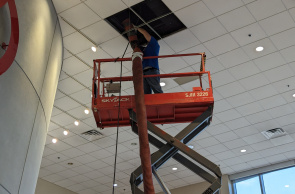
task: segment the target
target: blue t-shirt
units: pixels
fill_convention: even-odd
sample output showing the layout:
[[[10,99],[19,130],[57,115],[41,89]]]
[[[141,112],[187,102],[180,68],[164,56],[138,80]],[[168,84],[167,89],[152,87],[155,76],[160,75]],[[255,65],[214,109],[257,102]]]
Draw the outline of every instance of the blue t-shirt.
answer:
[[[159,54],[160,46],[157,41],[154,37],[151,37],[151,39],[146,48],[144,48],[143,53],[143,55],[144,57],[149,56],[159,56]],[[159,70],[158,58],[154,59],[146,59],[142,61],[143,69],[149,66],[155,68]]]

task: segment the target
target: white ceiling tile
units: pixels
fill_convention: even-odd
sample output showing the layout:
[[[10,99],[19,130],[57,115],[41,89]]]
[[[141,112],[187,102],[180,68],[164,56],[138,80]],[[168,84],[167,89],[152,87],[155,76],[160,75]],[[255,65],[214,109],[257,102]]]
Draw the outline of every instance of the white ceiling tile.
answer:
[[[63,180],[55,182],[55,184],[60,186],[64,188],[75,184],[77,183],[68,179],[64,179],[66,180]]]
[[[278,93],[272,85],[267,85],[263,87],[262,87],[249,91],[252,96],[257,100],[261,100],[261,99],[276,95],[277,93],[278,95]]]
[[[197,45],[200,43],[198,39],[187,29],[188,30],[184,30],[166,38],[164,40],[174,51],[179,52],[189,48]]]
[[[94,13],[90,8],[85,5],[85,4],[82,3],[69,9],[61,13],[60,16],[64,18],[72,24],[79,29],[81,29],[102,19]],[[77,14],[78,13],[80,14]]]
[[[61,18],[60,16],[59,19],[59,20],[62,32],[62,36],[64,37],[70,34],[75,32],[76,30],[67,23],[62,19]]]
[[[98,160],[87,164],[87,166],[88,166],[94,169],[98,169],[103,168],[109,166],[109,165],[105,163]],[[105,156],[100,157],[102,158]]]
[[[48,129],[48,131],[55,130],[53,129],[58,129],[59,127],[59,126],[52,122],[50,122]]]
[[[80,121],[78,126],[77,127],[74,123],[74,119],[72,123],[73,124],[70,124],[66,126],[65,127],[71,131],[71,132],[77,134],[81,134],[81,133],[94,129],[90,126],[89,126],[82,121]]]
[[[255,24],[252,24],[237,30],[230,33],[233,37],[239,44],[240,46],[244,46],[245,45],[256,41],[262,39],[266,37],[266,35],[262,28],[260,27],[258,23],[253,23]]]
[[[72,78],[68,78],[66,79],[65,79],[59,82],[58,86],[58,90],[59,89],[66,93],[67,94],[71,94],[79,91],[85,88],[79,83],[73,79]]]
[[[79,120],[82,120],[86,118],[93,117],[93,115],[90,107],[84,106],[79,106],[79,107],[69,110],[68,113],[72,115]],[[85,114],[84,112],[86,108],[87,107],[87,108],[90,112],[89,114]]]
[[[180,52],[180,54],[195,53],[200,53],[205,52],[207,59],[209,59],[213,57],[211,53],[210,53],[208,49],[206,49],[201,43],[200,45],[193,47],[184,51]],[[197,56],[192,56],[182,57],[189,65],[193,65],[200,62],[201,60],[201,56],[199,55]]]
[[[176,72],[176,71],[184,68],[188,66],[187,64],[182,58],[178,57],[176,58],[166,58],[160,61],[159,64],[161,70],[165,73],[169,73]]]
[[[252,168],[256,168],[269,165],[270,164],[267,160],[263,159],[259,159],[257,160],[249,161],[248,163]]]
[[[216,58],[222,63],[224,67],[229,68],[248,61],[251,59],[246,55],[246,53],[240,48],[234,50],[221,55]]]
[[[265,111],[261,111],[263,112],[255,113],[251,115],[246,116],[246,119],[252,124],[261,123],[259,122],[267,121],[272,119],[271,115],[267,112]]]
[[[95,144],[102,148],[104,148],[115,145],[116,141],[115,143],[115,140],[109,137],[105,137],[100,139],[99,139],[93,142]]]
[[[208,48],[211,53],[216,56],[230,51],[235,49],[239,46],[238,45],[236,42],[230,35],[227,34],[209,41],[204,43],[205,47]]]
[[[242,159],[239,157],[235,157],[233,158],[232,158],[224,160],[223,161],[226,165],[231,166],[243,163]]]
[[[190,28],[191,32],[202,42],[205,42],[211,39],[215,38],[224,34],[227,32],[226,30],[216,18],[214,18],[210,20],[193,27]]]
[[[54,164],[49,166],[47,166],[43,168],[52,172],[52,173],[56,173],[62,171],[66,169],[67,168],[63,166],[58,164]]]
[[[55,116],[62,113],[63,112],[55,107],[52,108],[52,112],[51,116]],[[50,131],[50,130],[49,129],[49,131]]]
[[[231,109],[232,107],[225,99],[223,100],[221,100],[214,103],[214,113],[216,113]]]
[[[199,145],[200,144],[203,148],[206,148],[217,144],[221,144],[220,143],[216,138],[212,137],[208,137],[208,138],[201,139],[197,141]]]
[[[238,65],[227,70],[237,79],[242,79],[251,76],[260,72],[260,71],[252,61],[251,61]]]
[[[213,74],[221,71],[225,69],[223,65],[215,58],[209,58],[211,59],[206,60],[205,70],[208,71],[210,71],[211,74]]]
[[[248,4],[254,1],[257,1],[255,0],[241,0],[246,4]]]
[[[98,14],[101,18],[105,18],[110,16],[114,14],[127,8],[127,6],[120,0],[111,1],[97,0],[88,0],[84,2],[87,5]]]
[[[69,77],[65,72],[61,71],[60,73],[59,80],[60,81],[65,79]],[[72,55],[71,54],[71,56],[72,56]]]
[[[72,170],[80,174],[88,173],[89,172],[93,171],[93,169],[85,165],[82,165],[72,168]],[[88,176],[87,178],[89,178]]]
[[[126,5],[129,7],[130,7],[143,1],[144,0],[122,0],[125,4]]]
[[[267,34],[267,35],[271,36],[272,35],[288,29],[295,27],[294,22],[292,18],[289,13],[290,12],[284,11],[286,12],[283,12],[268,18],[263,20],[259,21],[259,23]],[[285,22],[282,22],[283,21]]]
[[[263,106],[264,109],[268,109],[283,105],[287,103],[285,99],[281,96],[279,95],[278,95],[264,99],[258,102]]]
[[[237,148],[242,146],[247,145],[247,143],[241,139],[239,139],[241,138],[237,139],[222,143],[229,149],[232,149]]]
[[[73,122],[74,122],[74,118],[73,118],[67,114],[65,113],[61,113],[61,114],[51,117],[51,120],[60,125],[67,125]]]
[[[63,50],[63,59],[65,59],[71,57],[72,55],[65,47]],[[61,80],[61,77],[58,79]]]
[[[293,18],[294,20],[295,18],[295,8],[291,9],[290,8],[289,12]]]
[[[255,20],[251,14],[248,10],[248,9],[243,6],[239,8],[224,14],[218,17],[218,19],[224,26],[228,31],[232,31],[237,29],[255,22]]]
[[[273,144],[268,140],[261,140],[260,142],[251,144],[251,146],[255,151],[259,151],[265,149],[274,147],[273,146]]]
[[[63,140],[64,142],[74,147],[84,144],[88,142],[87,140],[77,135],[73,135],[75,136],[69,137]]]
[[[84,173],[83,175],[91,179],[94,179],[105,176],[104,174],[98,171],[94,170],[93,170],[90,172]]]
[[[241,164],[231,165],[231,168],[236,172],[240,172],[245,171],[251,168],[251,166],[250,166],[246,163],[239,163]]]
[[[191,27],[205,21],[214,17],[214,16],[202,1],[200,1],[190,6],[184,8],[175,12],[175,14],[187,27]],[[192,14],[187,14],[187,13],[191,13]]]
[[[71,94],[71,98],[72,97],[76,100],[80,102],[82,102],[86,104],[90,103],[92,100],[91,96],[92,92],[88,89],[83,89],[85,90],[82,90],[78,92]]]
[[[186,7],[198,1],[199,0],[188,0],[181,2],[178,0],[163,0],[163,1],[171,11],[175,11]],[[123,1],[127,1],[129,0],[125,0]]]
[[[95,186],[99,185],[99,183],[93,180],[88,180],[88,181],[80,183],[82,185],[86,187],[87,188],[95,187]]]
[[[91,42],[78,32],[75,32],[63,38],[64,46],[67,49],[73,53],[76,54],[87,49],[91,48],[93,46],[92,42]]]
[[[85,154],[85,153],[75,148],[71,148],[66,150],[65,150],[61,152],[61,153],[70,158],[72,158]]]
[[[231,131],[221,134],[215,136],[216,139],[223,143],[225,142],[234,140],[238,138],[238,137],[234,132]]]
[[[53,137],[57,138],[58,140],[62,140],[69,137],[73,135],[72,133],[69,133],[66,137],[63,133],[63,131],[66,129],[61,128],[54,130],[53,130],[47,133]]]
[[[48,159],[44,158],[42,158],[41,165],[41,167],[44,167],[54,164],[54,162]]]
[[[251,126],[246,126],[248,127],[245,127],[235,130],[235,133],[240,137],[244,137],[254,134],[258,133],[259,131],[255,128]],[[237,147],[239,147],[238,145]],[[225,144],[226,146],[226,143]]]
[[[270,138],[271,143],[275,146],[278,146],[291,143],[295,141],[294,140],[291,136],[293,136],[293,134],[291,135],[287,135],[271,139]]]
[[[291,62],[295,61],[294,53],[295,49],[295,46],[294,46],[287,48],[280,51],[283,56],[285,60],[285,61],[290,62]],[[294,71],[295,71],[294,67],[293,70]],[[292,64],[294,64],[293,62]]]
[[[63,161],[67,160],[68,158],[68,157],[60,153],[54,153],[56,154],[52,154],[50,155],[45,157],[45,158],[57,163]]]
[[[233,109],[219,113],[215,114],[216,117],[220,120],[224,122],[236,119],[240,117],[241,117],[240,113]]]
[[[265,56],[255,59],[254,62],[259,69],[263,71],[264,71],[277,67],[281,66],[286,63],[285,62],[282,56],[279,52],[275,52]]]
[[[79,184],[77,184],[73,185],[66,188],[72,191],[77,192],[78,192],[84,189],[85,189],[85,187]]]
[[[81,83],[87,87],[91,87],[92,86],[93,70],[91,69],[89,69],[85,71],[75,75],[73,77]]]
[[[163,39],[159,40],[158,39],[159,46],[160,44],[160,48],[159,55],[170,55],[175,54],[175,51],[169,46],[167,44]]]
[[[235,81],[235,78],[226,70],[222,71],[216,73],[211,76],[212,78],[213,85],[214,87],[218,87]]]
[[[288,91],[291,91],[295,89],[295,85],[294,85],[290,83],[294,83],[295,79],[295,77],[291,77],[274,83],[272,84],[277,91],[281,93]]]
[[[241,6],[243,6],[243,2],[240,0],[221,0],[217,1],[211,0],[204,0],[205,3],[213,13],[216,16],[220,15],[224,13],[232,10],[237,8]]]
[[[235,95],[245,92],[245,89],[237,82],[232,82],[234,83],[230,83],[217,88],[215,89],[225,98]]]
[[[239,82],[244,88],[248,90],[248,91],[256,88],[261,87],[265,85],[270,84],[270,81],[262,74],[258,74],[251,76],[241,80],[239,80]]]
[[[76,175],[78,176],[70,177],[69,179],[78,183],[81,182],[83,182],[89,180],[89,178],[82,175]]]
[[[225,123],[225,125],[229,127],[231,130],[235,130],[241,128],[251,125],[245,118],[237,118],[239,119],[232,120]]]
[[[287,30],[280,33],[274,35],[269,38],[273,41],[273,42],[275,46],[279,49],[282,49],[295,45],[295,40],[292,38],[289,37],[293,37],[295,32],[295,28],[293,28],[288,30]]]
[[[264,56],[265,55],[272,53],[276,51],[277,51],[275,47],[271,41],[267,38],[266,38],[247,45],[243,47],[243,49],[250,58],[253,59]],[[260,52],[257,52],[256,49],[259,46],[263,46],[264,48],[264,50]]]
[[[57,141],[57,143],[53,144],[54,143],[49,144],[48,147],[58,152],[60,152],[67,149],[71,148],[72,147],[68,145],[61,141]]]
[[[91,142],[91,143],[84,144],[76,147],[78,149],[86,153],[88,153],[100,150],[101,148],[97,145]]]
[[[295,2],[292,0],[282,0],[286,7],[289,9],[293,7],[295,7]]]
[[[93,60],[96,59],[111,58],[110,55],[109,55],[103,50],[99,47],[97,47],[96,52],[93,52],[89,46],[89,49],[86,50],[77,54],[77,56],[83,60],[85,62],[92,67],[93,67],[94,63],[93,65]]]
[[[252,125],[252,127],[256,128],[259,132],[265,131],[270,129],[277,128],[281,127],[275,119],[271,119],[273,120],[266,121],[262,121],[258,123]]]
[[[90,38],[98,45],[109,40],[118,36],[120,36],[120,34],[112,27],[106,22],[103,20],[100,21],[84,28],[81,31]]]
[[[51,172],[50,171],[43,168],[40,168],[38,177],[42,178],[51,174],[53,173]]]
[[[287,115],[286,115],[282,117],[278,118],[277,117],[277,121],[282,125],[280,126],[292,124],[294,123],[294,119],[295,113]]]
[[[68,74],[70,75],[74,75],[78,73],[82,72],[90,68],[87,66],[82,62],[75,57],[73,56],[71,57],[70,57],[64,60],[63,63],[62,70]]]
[[[287,104],[285,105],[284,105],[277,107],[267,110],[267,111],[273,118],[282,117],[282,116],[294,113],[293,109]]]
[[[283,1],[271,0],[258,0],[260,1],[255,1],[252,3],[247,5],[247,6],[250,11],[254,16],[257,20],[260,20],[273,15],[277,13],[281,12],[285,10],[285,8],[282,2]]]
[[[242,155],[240,156],[243,161],[246,162],[252,161],[255,160],[262,158],[262,156],[257,152],[249,153],[248,155],[247,151]]]
[[[64,178],[56,174],[51,174],[53,175],[46,176],[41,178],[43,179],[50,182],[54,183],[63,179]]]
[[[92,152],[89,154],[99,159],[102,159],[106,157],[112,156],[113,154],[108,151],[104,149],[99,150],[94,152]]]
[[[80,104],[70,98],[66,96],[64,97],[59,99],[54,102],[54,105],[61,109],[65,111],[68,111],[69,110],[80,106]]]
[[[57,174],[63,177],[68,178],[78,175],[78,173],[73,171],[72,169],[67,169],[65,170],[57,173]]]
[[[61,1],[57,0],[53,0],[54,5],[57,12],[58,13],[59,13],[76,5],[81,3],[81,1],[79,0],[67,0]]]
[[[215,154],[215,155],[219,160],[223,160],[235,157],[236,155],[231,151],[226,151],[224,152],[223,152]]]
[[[123,53],[125,50],[128,43],[128,42],[123,36],[119,36],[115,38],[105,42],[99,45],[103,50],[113,57],[122,57]],[[132,50],[129,44],[127,51],[125,52],[128,53],[132,51]],[[131,57],[126,55],[125,55],[125,57]]]
[[[262,105],[261,107],[260,104],[256,102],[252,102],[254,103],[247,104],[236,108],[237,111],[244,116],[250,115],[254,113],[256,113],[262,111],[263,111]]]
[[[248,92],[244,92],[244,93],[229,97],[226,99],[229,103],[230,104],[232,105],[230,106],[236,107],[244,105],[255,101],[255,100]]]
[[[274,164],[282,162],[288,160],[286,156],[283,154],[278,154],[276,155],[270,156],[265,158],[269,163]]]

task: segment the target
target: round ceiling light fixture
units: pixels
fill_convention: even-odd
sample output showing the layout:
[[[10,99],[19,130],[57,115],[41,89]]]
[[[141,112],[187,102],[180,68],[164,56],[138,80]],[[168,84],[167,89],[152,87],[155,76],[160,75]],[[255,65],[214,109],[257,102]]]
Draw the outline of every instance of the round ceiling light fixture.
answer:
[[[171,169],[174,171],[176,171],[178,169],[175,167]]]
[[[246,149],[242,149],[241,151],[242,153],[246,152]]]
[[[85,114],[89,114],[90,110],[89,112],[89,109],[85,109],[84,112]]]
[[[77,120],[73,123],[77,126],[79,125],[79,121]]]
[[[52,143],[55,143],[53,144],[57,143],[57,139],[55,138],[53,138],[52,141]]]
[[[68,130],[64,130],[63,133],[65,136],[68,135],[69,131]]]
[[[93,52],[96,52],[97,51],[97,47],[96,46],[92,46],[91,48]]]
[[[261,46],[257,46],[259,47],[256,47],[256,51],[259,52],[263,51],[265,49]]]

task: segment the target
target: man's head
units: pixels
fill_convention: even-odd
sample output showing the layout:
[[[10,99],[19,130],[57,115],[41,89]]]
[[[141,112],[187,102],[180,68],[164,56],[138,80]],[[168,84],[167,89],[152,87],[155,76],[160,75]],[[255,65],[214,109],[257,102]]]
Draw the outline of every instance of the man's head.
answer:
[[[138,35],[138,42],[141,48],[142,47],[146,47],[148,44],[148,42],[143,35],[139,34]]]

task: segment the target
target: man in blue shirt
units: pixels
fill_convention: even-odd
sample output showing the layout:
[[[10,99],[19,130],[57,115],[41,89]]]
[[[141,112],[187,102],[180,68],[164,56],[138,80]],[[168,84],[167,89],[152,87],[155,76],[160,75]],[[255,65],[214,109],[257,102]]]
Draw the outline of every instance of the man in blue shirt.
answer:
[[[155,38],[152,36],[145,30],[141,28],[136,29],[143,35],[146,41],[141,45],[141,49],[144,57],[149,56],[158,56],[159,54],[160,46]],[[146,77],[148,78],[144,78],[144,93],[147,94],[151,94],[152,92],[157,93],[163,93],[163,92],[160,85],[160,77]],[[160,74],[159,71],[159,67],[158,58],[154,59],[146,59],[142,61],[143,69],[143,74],[145,75],[149,75]]]

